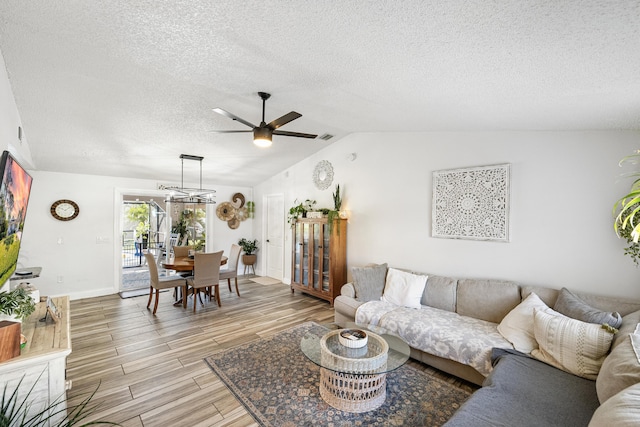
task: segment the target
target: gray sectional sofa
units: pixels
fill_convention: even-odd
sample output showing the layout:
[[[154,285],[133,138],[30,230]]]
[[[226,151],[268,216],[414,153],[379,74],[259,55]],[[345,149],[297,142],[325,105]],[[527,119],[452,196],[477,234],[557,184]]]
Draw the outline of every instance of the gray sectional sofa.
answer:
[[[508,281],[446,277],[428,274],[404,272],[408,275],[394,285],[402,290],[385,298],[390,287],[388,278],[392,269],[383,264],[352,269],[354,281],[343,286],[340,295],[334,300],[335,322],[353,322],[375,324],[389,330],[410,344],[412,358],[481,386],[446,425],[450,426],[566,426],[597,425],[606,409],[605,420],[617,415],[618,425],[640,425],[640,406],[632,400],[640,395],[640,360],[634,350],[632,337],[639,346],[636,353],[640,354],[640,328],[636,331],[640,318],[640,302],[537,286],[524,286]],[[581,360],[576,362],[562,354],[556,357],[562,362],[567,358],[567,366],[563,366],[544,351],[543,344],[530,352],[515,350],[526,346],[508,334],[507,322],[529,302],[535,300],[549,311],[536,309],[536,334],[541,334],[546,315],[551,322],[576,323],[579,330],[585,325],[585,330],[604,338],[605,354],[595,358],[596,368]],[[570,305],[578,301],[579,309],[586,307],[589,314],[607,315],[608,323],[618,322],[619,331],[590,322],[580,322],[551,310],[561,302],[566,305],[565,295],[571,295]],[[425,284],[418,297],[408,288],[423,279]],[[550,323],[551,335],[557,334],[557,323]],[[621,405],[615,398],[626,390]],[[625,417],[633,419],[632,423],[624,424]],[[570,349],[554,349],[563,353]]]

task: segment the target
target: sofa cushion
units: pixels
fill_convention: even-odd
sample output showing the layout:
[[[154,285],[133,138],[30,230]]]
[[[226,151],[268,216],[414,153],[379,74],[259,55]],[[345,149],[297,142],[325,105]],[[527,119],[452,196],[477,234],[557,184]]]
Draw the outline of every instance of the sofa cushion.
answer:
[[[630,313],[640,310],[640,301],[599,295],[580,292],[573,293],[587,304],[600,310],[605,311],[615,311],[624,316]],[[544,302],[550,307],[554,306],[560,291],[559,290],[546,287],[533,285],[523,285],[521,288],[522,299],[526,298],[530,292],[535,292],[540,298]]]
[[[615,348],[619,343],[623,341],[626,336],[631,333],[635,333],[639,323],[640,323],[640,310],[639,310],[623,316],[623,321],[621,326],[613,341],[612,348]],[[637,332],[640,333],[640,331]]]
[[[623,390],[609,399],[596,410],[588,426],[593,427],[637,427],[640,423],[640,405],[637,403],[640,402],[640,384],[636,384]]]
[[[387,263],[378,265],[363,267],[351,267],[353,283],[356,293],[356,298],[358,301],[365,302],[375,300],[379,300],[382,295],[385,284],[387,271]]]
[[[498,326],[498,330],[508,341],[512,343],[515,349],[526,354],[539,347],[535,338],[534,331],[534,309],[545,310],[549,307],[534,293],[530,293],[528,297],[506,315],[502,321]]]
[[[586,426],[598,406],[598,402],[593,381],[587,380],[565,372],[513,350],[493,349],[494,368],[481,389],[477,390],[473,394],[443,427],[486,427],[490,426],[511,427],[553,427]]]
[[[460,279],[457,286],[457,303],[456,312],[464,316],[468,316],[484,320],[495,323],[500,323],[504,317],[515,307],[521,302],[519,286],[515,283],[506,281],[492,280]]]
[[[457,279],[449,277],[429,275],[425,289],[422,297],[421,304],[452,312],[456,312],[456,301]]]
[[[583,300],[573,294],[565,288],[562,288],[554,306],[554,310],[569,317],[589,323],[602,324],[607,324],[615,328],[619,328],[622,323],[622,316],[617,312],[608,312],[602,311],[585,303]]]
[[[539,348],[532,351],[531,355],[537,359],[556,367],[584,378],[595,380],[606,355],[610,348],[614,334],[607,330],[603,326],[584,322],[564,316],[551,310],[547,311],[535,310],[534,315],[534,334]]]
[[[603,363],[599,374],[596,381],[596,388],[600,402],[603,403],[611,397],[626,388],[632,385],[640,382],[640,361],[638,357],[640,353],[640,335],[632,334],[628,334],[620,345],[616,346],[606,358]]]
[[[387,274],[384,290],[381,300],[393,304],[410,308],[415,308],[420,309],[422,296],[428,276],[410,273],[389,267]]]

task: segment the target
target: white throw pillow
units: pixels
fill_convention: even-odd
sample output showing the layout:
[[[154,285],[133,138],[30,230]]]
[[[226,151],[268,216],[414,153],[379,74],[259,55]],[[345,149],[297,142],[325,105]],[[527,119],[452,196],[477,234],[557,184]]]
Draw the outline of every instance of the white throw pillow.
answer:
[[[381,300],[396,305],[411,308],[421,308],[421,300],[428,276],[415,274],[406,272],[389,267],[387,274],[385,287]]]
[[[552,311],[547,312],[539,310],[534,310],[534,334],[539,348],[532,351],[531,355],[537,359],[575,375],[592,380],[596,379],[602,364],[610,348],[614,335],[600,325],[583,322]]]
[[[513,344],[514,348],[519,351],[527,354],[539,347],[534,335],[534,309],[545,310],[550,309],[533,291],[529,296],[505,316],[497,328],[500,334],[506,339]]]

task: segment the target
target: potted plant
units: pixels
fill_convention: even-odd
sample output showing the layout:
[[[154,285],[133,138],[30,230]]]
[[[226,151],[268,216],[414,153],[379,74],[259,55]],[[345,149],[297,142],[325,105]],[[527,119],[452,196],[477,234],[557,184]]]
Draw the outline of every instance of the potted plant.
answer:
[[[258,250],[257,245],[257,239],[254,239],[253,241],[241,238],[238,243],[242,249],[244,253],[242,257],[242,263],[246,266],[250,266],[254,265],[257,259],[257,255],[253,254]]]
[[[335,192],[332,193],[334,204],[334,209],[329,211],[327,217],[329,228],[329,232],[331,232],[333,225],[334,221],[339,218],[339,214],[342,204],[342,198],[340,192],[340,187],[337,183]]]
[[[316,203],[315,200],[306,199],[305,202],[299,204],[290,208],[288,218],[288,223],[294,223],[296,219],[302,217],[306,217],[307,212],[312,210]],[[295,199],[294,203],[297,201]]]
[[[614,224],[614,229],[619,237],[626,239],[630,246],[625,249],[625,254],[631,256],[632,260],[638,265],[638,257],[640,254],[640,245],[639,241],[640,235],[640,215],[637,214],[640,212],[640,170],[628,175],[634,179],[628,194],[616,201],[613,208],[615,217]],[[640,150],[634,154],[621,159],[620,166],[626,162],[631,162],[635,164],[640,160]]]
[[[31,296],[25,288],[16,288],[15,290],[0,293],[0,318],[4,315],[5,319],[14,319],[17,321],[22,322],[35,311],[36,305]]]

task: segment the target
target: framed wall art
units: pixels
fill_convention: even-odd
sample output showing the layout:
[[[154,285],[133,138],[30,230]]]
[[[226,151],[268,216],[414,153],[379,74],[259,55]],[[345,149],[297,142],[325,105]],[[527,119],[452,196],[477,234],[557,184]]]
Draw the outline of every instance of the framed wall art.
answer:
[[[509,206],[510,164],[501,164],[497,165],[437,171],[433,172],[432,237],[460,239],[483,240],[505,242],[509,242]]]

